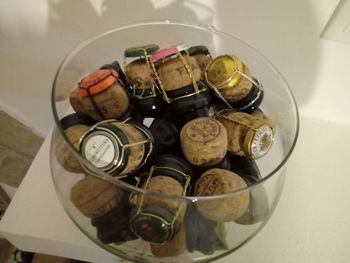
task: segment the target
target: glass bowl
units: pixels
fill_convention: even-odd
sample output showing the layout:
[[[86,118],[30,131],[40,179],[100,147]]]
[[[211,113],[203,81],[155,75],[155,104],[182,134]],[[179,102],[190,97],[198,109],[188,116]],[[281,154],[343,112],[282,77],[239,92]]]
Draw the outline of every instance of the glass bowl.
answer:
[[[298,110],[292,94],[281,74],[266,58],[244,42],[230,35],[213,28],[167,21],[156,21],[125,26],[102,34],[84,42],[77,47],[64,59],[55,76],[52,92],[52,109],[56,125],[52,136],[50,156],[52,178],[61,203],[72,220],[84,234],[98,245],[120,257],[139,262],[203,262],[210,261],[226,256],[242,246],[255,236],[268,221],[277,204],[283,188],[285,173],[285,165],[294,148],[297,139],[299,126]],[[186,196],[152,192],[136,186],[129,180],[122,180],[111,176],[90,164],[79,152],[68,138],[60,121],[63,117],[74,112],[69,101],[70,93],[80,80],[103,65],[117,60],[122,63],[125,48],[155,43],[162,47],[181,43],[189,46],[204,45],[208,47],[213,57],[225,54],[233,54],[241,59],[249,68],[252,74],[264,88],[264,98],[259,108],[276,123],[276,131],[273,144],[268,154],[254,162],[253,173],[259,171],[257,180],[238,190],[219,195],[205,196]],[[62,157],[67,156],[79,162],[94,175],[93,179],[113,188],[112,195],[123,208],[112,214],[112,220],[104,218],[92,219],[82,213],[72,202],[72,190],[87,174],[83,171],[69,171],[62,164]],[[136,215],[150,216],[142,209],[144,204],[163,204],[163,208],[172,206],[172,218],[150,229],[146,229],[149,225],[134,221]],[[249,196],[249,204],[243,215],[233,220],[222,220],[209,216],[221,214],[222,204],[226,204],[226,210],[235,209],[228,200],[237,200],[243,196]],[[84,185],[87,194],[99,188],[94,183]],[[134,231],[136,227],[145,228],[146,238],[142,236],[143,230],[135,236]],[[107,238],[96,231],[99,223],[107,234]],[[130,230],[131,220],[133,224],[131,233],[119,230],[121,228]],[[100,195],[108,195],[109,191],[105,190],[98,193]],[[199,208],[207,209],[207,213],[198,213]],[[92,203],[101,202],[91,195]],[[149,125],[149,118],[144,124]],[[241,166],[239,162],[233,165]],[[91,200],[84,199],[87,203]]]

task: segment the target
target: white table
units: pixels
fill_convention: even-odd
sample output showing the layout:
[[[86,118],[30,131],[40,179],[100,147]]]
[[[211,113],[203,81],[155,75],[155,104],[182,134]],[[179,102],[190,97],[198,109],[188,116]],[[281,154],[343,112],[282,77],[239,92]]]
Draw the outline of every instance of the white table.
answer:
[[[253,240],[233,254],[217,262],[278,263],[299,262],[318,263],[338,263],[349,262],[350,256],[350,203],[350,153],[348,149],[350,142],[350,126],[338,125],[310,118],[302,117],[300,137],[296,149],[288,163],[287,178],[284,191],[274,214],[263,230]],[[89,261],[101,263],[119,262],[118,258],[96,245],[81,233],[66,214],[58,200],[52,182],[49,165],[49,136],[44,143],[3,218],[0,223],[0,233],[20,249]]]

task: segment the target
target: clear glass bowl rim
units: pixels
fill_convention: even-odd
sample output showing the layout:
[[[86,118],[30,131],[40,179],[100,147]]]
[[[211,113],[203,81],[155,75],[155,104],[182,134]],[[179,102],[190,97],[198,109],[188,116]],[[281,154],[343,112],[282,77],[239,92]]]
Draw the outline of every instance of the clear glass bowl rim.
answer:
[[[110,182],[131,192],[150,195],[160,198],[181,199],[185,201],[199,202],[209,200],[213,200],[228,197],[233,195],[237,195],[243,192],[257,188],[266,182],[286,164],[294,149],[298,138],[300,122],[298,109],[295,98],[289,87],[285,79],[278,69],[274,66],[270,60],[254,48],[245,42],[229,34],[219,30],[212,26],[207,26],[185,23],[177,21],[163,20],[144,21],[119,27],[105,32],[90,38],[80,43],[68,53],[59,66],[55,74],[51,94],[51,103],[52,111],[56,127],[70,148],[92,171],[97,171],[94,176]],[[161,193],[150,192],[127,183],[113,177],[102,171],[95,168],[86,160],[82,156],[79,152],[73,145],[67,137],[61,125],[59,117],[57,112],[55,100],[55,94],[57,81],[60,74],[73,57],[81,51],[85,47],[96,40],[110,34],[126,29],[143,26],[149,26],[152,25],[173,25],[186,27],[209,32],[213,34],[224,36],[242,44],[249,48],[251,51],[264,60],[264,63],[268,64],[278,75],[292,102],[294,112],[296,120],[296,126],[295,135],[291,146],[281,162],[270,173],[260,180],[247,187],[234,191],[223,194],[210,196],[180,196]]]

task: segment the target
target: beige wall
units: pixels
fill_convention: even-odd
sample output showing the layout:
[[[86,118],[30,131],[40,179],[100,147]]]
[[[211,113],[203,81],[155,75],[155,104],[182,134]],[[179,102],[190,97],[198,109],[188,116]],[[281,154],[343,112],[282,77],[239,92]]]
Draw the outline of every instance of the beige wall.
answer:
[[[27,124],[40,134],[45,135],[53,123],[50,110],[50,91],[56,68],[67,52],[80,42],[96,34],[136,21],[152,19],[173,19],[202,24],[214,24],[217,28],[233,34],[252,45],[264,54],[279,68],[291,85],[300,105],[310,111],[317,110],[312,104],[311,93],[316,90],[314,84],[318,69],[321,48],[317,42],[319,35],[339,0],[270,0],[266,1],[256,0],[238,0],[234,1],[218,0],[195,1],[171,0],[123,0],[34,0],[30,1],[20,0],[2,0],[0,6],[0,107]]]

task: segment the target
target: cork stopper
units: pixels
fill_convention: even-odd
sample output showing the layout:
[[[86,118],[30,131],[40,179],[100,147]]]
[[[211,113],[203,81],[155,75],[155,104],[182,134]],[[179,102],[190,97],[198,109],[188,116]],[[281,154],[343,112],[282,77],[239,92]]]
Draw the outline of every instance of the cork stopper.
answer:
[[[126,174],[131,172],[137,169],[141,164],[144,158],[146,151],[145,147],[145,143],[136,144],[139,142],[144,141],[145,141],[145,137],[143,133],[138,129],[132,125],[125,123],[118,122],[114,122],[113,125],[117,126],[119,128],[123,131],[127,138],[129,143],[131,146],[128,147],[129,151],[128,161],[126,166],[121,174]]]
[[[204,80],[205,78],[205,71],[207,66],[208,66],[212,59],[210,56],[203,54],[196,54],[191,56],[196,59],[196,60],[198,64],[201,71],[201,79]]]
[[[82,138],[79,146],[79,150],[84,158],[96,167],[107,173],[120,178],[133,171],[134,171],[144,164],[144,159],[146,152],[146,145],[150,144],[151,142],[142,130],[133,125],[126,123],[110,121],[111,122],[101,122],[97,124]],[[88,173],[94,173],[88,169],[90,168],[84,166]]]
[[[150,192],[161,193],[169,195],[181,196],[183,191],[183,187],[180,182],[170,177],[166,176],[157,176],[151,178],[146,189]],[[144,204],[151,205],[159,206],[164,208],[173,214],[175,214],[179,209],[179,207],[182,202],[178,200],[169,198],[163,198],[150,195],[144,195]],[[181,217],[179,219],[181,222],[183,217],[183,213],[181,213]]]
[[[231,103],[239,101],[245,98],[250,92],[253,86],[253,84],[250,79],[249,79],[244,76],[242,76],[234,86],[226,88],[221,89],[220,92],[225,99],[229,102]],[[244,66],[243,69],[243,73],[247,76],[252,79],[252,75],[251,74],[246,66]]]
[[[183,60],[179,57],[167,60],[164,64],[159,64],[157,71],[163,87],[164,87],[165,91],[172,91],[192,84],[200,80],[201,75],[201,71],[197,62],[196,59],[187,55],[183,55]],[[190,75],[187,68],[186,69],[186,65],[187,64],[191,72]],[[186,63],[184,64],[184,60]]]
[[[274,122],[269,118],[264,116],[259,113],[255,113],[255,115],[249,114],[242,112],[236,112],[228,110],[218,114],[216,118],[223,124],[228,132],[227,134],[228,138],[228,151],[240,156],[246,156],[253,159],[258,159],[265,155],[270,149],[274,140],[275,128]]]
[[[220,115],[216,117],[226,129],[228,142],[227,149],[231,152],[239,156],[247,156],[243,149],[244,138],[246,134],[249,129],[249,125],[252,125],[253,119],[249,114],[242,112],[226,111],[227,113],[223,114],[228,118],[221,118]],[[230,119],[235,120],[237,121],[231,121]],[[246,125],[239,124],[241,123],[246,124]]]
[[[63,168],[70,172],[75,173],[79,173],[84,172],[80,162],[73,152],[69,145],[64,140],[61,136],[58,136],[59,140],[55,149],[58,162],[62,165]],[[80,139],[86,131],[87,132],[91,127],[86,125],[80,124],[75,124],[65,129],[65,133],[68,139],[78,151],[78,148]]]
[[[126,69],[125,71],[127,80],[133,88],[145,90],[146,89],[151,89],[153,84],[153,81],[150,67],[147,64],[145,59],[144,58],[140,58],[140,59],[135,60],[130,63],[126,65]]]
[[[97,121],[108,119],[117,119],[123,115],[127,111],[129,104],[129,99],[125,91],[122,86],[118,82],[114,82],[112,85],[100,92],[89,96],[82,96],[80,93],[78,88],[73,90],[70,95],[70,101],[71,105],[75,112],[87,115]]]
[[[130,224],[134,233],[144,240],[155,243],[162,243],[166,241],[171,240],[178,230],[178,226],[183,220],[186,207],[184,201],[175,199],[155,196],[150,194],[148,194],[137,197],[137,204],[132,213]],[[144,182],[146,191],[157,193],[162,193],[170,195],[182,195],[183,191],[182,185],[176,180],[167,176],[157,176],[148,179]]]
[[[72,202],[79,211],[84,215],[91,218],[102,216],[110,211],[119,204],[122,198],[122,190],[115,185],[106,181],[91,176],[87,176],[79,181],[72,187],[71,191],[70,198]]]
[[[187,123],[182,129],[180,134],[181,146],[184,155],[189,162],[194,165],[201,166],[207,166],[214,165],[220,162],[224,157],[226,153],[227,149],[227,133],[225,127],[218,121],[213,118],[209,117],[202,117],[193,120]]]
[[[181,224],[179,231],[176,233],[172,239],[161,244],[153,243],[150,244],[151,250],[154,255],[160,257],[173,257],[181,255],[186,249],[186,236],[184,224]]]
[[[234,220],[238,218],[244,214],[249,206],[250,196],[248,191],[246,191],[241,193],[212,200],[204,200],[196,203],[198,211],[205,217],[211,220],[219,222],[226,222]],[[209,196],[225,194],[247,187],[247,185],[242,178],[233,172],[222,169],[214,168],[203,173],[196,183],[194,193],[197,196]]]

